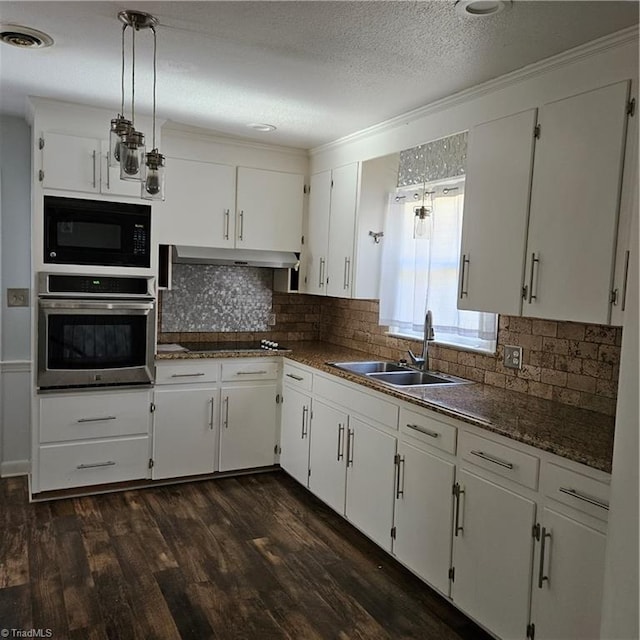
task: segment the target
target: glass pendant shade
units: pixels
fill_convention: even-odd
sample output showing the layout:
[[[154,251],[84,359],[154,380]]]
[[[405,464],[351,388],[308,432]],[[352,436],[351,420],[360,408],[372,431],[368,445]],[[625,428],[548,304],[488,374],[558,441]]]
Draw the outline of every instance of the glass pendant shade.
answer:
[[[414,221],[414,239],[426,239],[430,238],[431,224],[430,210],[423,206],[415,208],[414,212],[415,216]]]
[[[119,114],[118,117],[111,120],[111,125],[109,139],[109,154],[108,159],[110,167],[118,167],[120,164],[120,146],[122,136],[130,133],[133,129],[131,121]]]
[[[154,149],[145,155],[144,172],[144,178],[142,183],[141,198],[149,200],[164,200],[165,196],[164,192],[165,174],[164,156],[159,153],[157,149]]]
[[[130,181],[141,181],[143,177],[143,166],[145,155],[145,142],[144,135],[140,132],[133,130],[121,137],[120,152],[120,179]]]

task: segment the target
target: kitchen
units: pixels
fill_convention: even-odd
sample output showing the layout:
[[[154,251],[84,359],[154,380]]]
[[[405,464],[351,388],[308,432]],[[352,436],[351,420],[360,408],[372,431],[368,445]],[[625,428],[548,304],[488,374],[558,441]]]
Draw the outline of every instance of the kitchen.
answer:
[[[307,177],[360,162],[361,181],[366,178],[366,170],[372,167],[375,159],[387,157],[431,140],[437,140],[458,132],[489,122],[564,98],[630,79],[635,83],[637,76],[637,31],[630,30],[611,40],[584,46],[575,53],[524,71],[518,75],[497,80],[448,101],[444,100],[408,115],[389,121],[382,125],[349,137],[340,143],[316,146],[309,155],[300,149],[278,147],[274,148],[262,144],[250,145],[246,141],[238,142],[196,129],[189,130],[170,124],[162,127],[160,147],[167,156],[167,200],[163,203],[153,203],[153,209],[157,224],[151,229],[156,243],[171,245],[191,245],[205,236],[196,219],[189,224],[183,224],[184,216],[189,214],[182,205],[171,209],[171,188],[176,189],[176,182],[171,181],[171,159],[178,159],[173,176],[182,176],[180,184],[187,185],[196,177],[189,171],[195,167],[202,169],[223,165],[254,168],[287,174],[301,174]],[[404,356],[407,343],[384,334],[384,330],[378,327],[377,304],[370,300],[377,296],[360,294],[358,288],[365,292],[369,285],[364,277],[371,270],[366,263],[359,265],[357,257],[352,265],[355,288],[352,294],[339,297],[289,293],[290,282],[282,282],[274,287],[281,290],[272,292],[271,308],[266,309],[260,328],[247,331],[246,339],[252,339],[258,332],[258,340],[263,337],[286,345],[299,340],[316,340],[320,337],[327,343],[350,349],[359,349],[373,357],[392,361]],[[6,425],[24,424],[24,410],[20,406],[20,399],[24,400],[27,406],[31,403],[31,372],[28,343],[32,338],[25,336],[24,327],[29,326],[31,307],[3,308],[3,439],[2,476],[28,471],[24,464],[31,458],[31,444],[25,429],[17,430]],[[46,271],[50,265],[43,263],[41,249],[44,242],[42,227],[36,222],[42,211],[42,202],[35,199],[33,235],[24,245],[24,222],[10,217],[9,208],[4,200],[7,187],[14,184],[11,178],[11,168],[4,151],[8,146],[4,140],[12,141],[21,133],[6,125],[3,131],[3,288],[25,288],[30,290],[32,304],[36,303],[37,291],[28,274]],[[524,357],[528,358],[534,353],[545,352],[538,344],[548,344],[560,348],[564,345],[551,340],[574,340],[585,343],[587,335],[595,337],[597,327],[608,323],[590,318],[582,325],[577,317],[564,324],[566,318],[547,316],[529,320],[524,310],[520,318],[518,312],[502,315],[500,329],[503,333],[504,343],[524,346]],[[95,136],[96,122],[104,121],[106,112],[102,109],[67,105],[62,108],[55,101],[36,99],[31,102],[34,108],[32,126],[39,131],[59,133],[72,124],[75,135]],[[479,363],[484,363],[485,368],[482,372],[482,381],[493,380],[494,384],[500,381],[506,385],[506,377],[500,378],[495,374],[510,375],[496,370],[496,358],[486,360],[436,344],[430,347],[433,368],[444,372],[445,363],[453,365],[450,372],[468,378],[478,375]],[[619,347],[621,352],[621,371],[616,414],[616,446],[622,443],[620,426],[624,410],[620,405],[621,393],[629,382],[625,375],[625,353],[631,353],[633,359],[633,343],[629,348],[630,332],[626,331],[631,306],[626,309],[624,320],[625,332],[607,327],[600,338],[601,342],[591,340],[591,344]],[[170,297],[175,295],[175,289],[160,293],[162,313],[159,339],[165,343],[184,342],[185,338],[179,324],[171,327]],[[615,508],[609,515],[609,536],[621,536],[614,548],[608,552],[613,554],[606,567],[613,567],[616,560],[616,548],[622,549],[626,543],[632,545],[624,526],[616,532]],[[634,497],[625,495],[624,482],[616,483],[618,462],[616,456],[638,449],[629,444],[614,452],[611,502],[615,504],[618,486],[622,492],[622,500],[627,499],[633,503]],[[229,332],[229,327],[200,324],[189,328],[188,335],[196,331],[205,335],[203,339],[219,338]],[[620,588],[621,572],[611,570],[615,575],[608,576],[605,592],[605,615],[614,600],[612,594]],[[368,235],[368,231],[380,232],[381,226],[369,228],[364,217],[357,217],[365,224],[362,228],[364,239],[360,255],[366,255],[366,251],[374,252],[380,248]],[[605,409],[604,415],[613,416],[611,402],[589,396],[589,389],[582,389],[583,396],[573,396],[573,402],[600,402],[597,408]],[[23,154],[28,167],[31,150],[17,140],[10,145],[14,154]],[[244,180],[256,179],[260,176],[254,172],[237,173],[238,198]],[[27,264],[23,273],[13,274],[11,270],[28,261],[25,249],[32,246],[32,264]],[[594,366],[608,349],[604,348],[593,356],[591,365],[584,365],[590,358],[583,354],[581,367]],[[36,162],[43,150],[36,149],[38,136],[34,136],[33,161],[32,171],[37,171],[40,167]],[[14,224],[22,230],[22,247],[14,242],[15,236],[8,236]],[[223,360],[222,371],[214,369],[212,383],[217,389],[219,380],[225,385]],[[536,387],[517,373],[514,377],[522,390]],[[253,247],[266,248],[259,244],[261,238],[269,236],[265,231],[259,231],[252,239]],[[253,386],[259,389],[275,387],[272,380],[256,381]],[[159,361],[159,369],[177,364],[177,359],[171,357]],[[397,399],[396,410],[411,411],[411,407],[402,404],[403,399],[392,396],[392,404]],[[637,475],[637,457],[621,478],[626,481],[632,471]],[[361,416],[366,409],[355,410],[357,399],[347,399],[347,407]],[[222,190],[216,188],[215,193],[202,195],[205,202],[221,196]],[[31,215],[30,207],[23,196],[19,205],[22,211],[27,207],[27,217]],[[630,417],[627,429],[637,423],[637,416],[634,420],[633,408],[629,405]],[[45,166],[45,181],[52,179],[52,165]],[[243,362],[268,362],[269,356],[248,359]],[[299,367],[302,372],[310,373],[305,367],[316,361],[310,358]],[[144,130],[149,132],[151,124],[149,120],[140,118]],[[186,196],[197,199],[198,194],[185,186]],[[275,313],[275,325],[269,330],[269,317],[269,313]],[[304,260],[303,250],[302,276],[310,280]],[[29,135],[27,124],[22,124],[22,140]],[[364,394],[371,403],[381,400],[379,396]],[[635,118],[629,118],[629,129],[637,126]],[[233,203],[221,209],[235,211],[237,206]],[[45,135],[45,154],[52,137]],[[185,265],[175,265],[177,278]],[[43,187],[34,177],[34,191]],[[295,366],[296,351],[293,347],[291,366]],[[620,609],[610,611],[609,615],[618,618]],[[630,180],[623,178],[623,207],[625,197],[624,187]],[[603,637],[616,637],[613,632],[603,632]],[[616,271],[625,261],[616,259]],[[256,189],[248,188],[242,192],[251,195]],[[241,221],[235,216],[233,222],[240,228]],[[517,12],[519,3],[515,3],[510,12]],[[610,323],[616,328],[623,323],[619,321]],[[247,233],[252,232],[247,215]],[[632,286],[627,288],[630,294],[638,288]],[[624,170],[633,173],[626,161]],[[347,266],[340,258],[339,269]],[[329,397],[337,398],[333,391],[328,391]],[[324,360],[332,360],[328,353],[323,356]],[[283,411],[287,406],[285,389]],[[289,371],[300,378],[300,371]],[[444,457],[447,462],[452,460],[446,452]],[[83,268],[76,268],[74,273],[82,273]],[[109,271],[97,269],[98,273],[105,274]],[[363,127],[353,127],[348,134]],[[234,333],[241,329],[239,325],[233,328]],[[54,194],[55,187],[45,193]],[[372,184],[376,185],[381,181],[373,179]],[[173,393],[164,386],[164,393]],[[616,593],[617,607],[621,601]],[[31,190],[31,185],[27,185],[27,195]],[[175,219],[181,220],[181,224],[175,225]],[[320,374],[318,380],[328,380]],[[541,141],[544,140],[544,121]],[[616,362],[612,360],[611,366],[615,369]],[[634,271],[631,267],[628,272],[633,276]],[[354,378],[341,378],[352,382]],[[317,192],[313,187],[310,196]],[[527,267],[527,277],[532,273]],[[637,91],[633,83],[631,91]],[[583,405],[590,409],[595,405]],[[630,617],[635,615],[632,607]],[[249,201],[246,210],[251,210]],[[382,416],[373,416],[374,421]],[[17,183],[24,182],[24,176]],[[158,260],[154,253],[152,260]],[[165,332],[165,325],[171,329]],[[225,223],[221,227],[225,233]],[[286,378],[291,382],[296,378]],[[536,550],[541,545],[537,541]],[[339,272],[338,281],[343,274]],[[158,396],[161,390],[158,384]]]

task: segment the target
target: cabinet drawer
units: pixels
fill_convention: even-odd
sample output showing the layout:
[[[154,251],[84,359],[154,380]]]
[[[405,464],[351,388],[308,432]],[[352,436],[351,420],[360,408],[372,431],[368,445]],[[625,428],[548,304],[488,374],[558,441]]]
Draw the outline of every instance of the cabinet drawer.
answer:
[[[156,363],[156,384],[202,383],[203,382],[215,382],[219,379],[220,363],[211,360],[201,359],[195,359],[191,360],[182,360],[169,363]]]
[[[462,433],[459,442],[461,457],[465,460],[505,478],[532,489],[536,489],[538,484],[539,462],[538,458],[497,442],[469,433]]]
[[[544,467],[541,483],[543,492],[547,497],[603,520],[608,518],[610,488],[609,484],[555,464],[548,462]]]
[[[290,386],[302,389],[302,390],[311,391],[313,383],[313,374],[310,372],[291,365],[289,363],[285,363],[283,369],[283,379],[284,383]]]
[[[400,429],[403,434],[419,440],[423,443],[444,451],[451,454],[455,454],[457,435],[457,428],[447,424],[424,414],[418,413],[401,407],[400,412]]]
[[[389,427],[397,429],[399,409],[396,405],[383,399],[378,395],[362,392],[324,377],[316,376],[314,382],[314,390],[316,394],[324,397],[335,403],[347,408],[349,413],[356,413],[374,420]]]
[[[146,478],[148,474],[149,450],[149,438],[143,437],[85,442],[69,444],[44,446],[39,449],[39,486],[41,491],[84,486]]]
[[[227,363],[222,363],[222,381],[241,381],[245,380],[249,381],[258,380],[274,380],[278,378],[279,372],[279,368],[278,363],[267,361],[256,361],[244,362],[240,360],[239,362]]]
[[[75,396],[61,395],[41,397],[39,402],[40,418],[40,442],[44,443],[143,434],[148,434],[150,423],[150,392],[87,393]]]

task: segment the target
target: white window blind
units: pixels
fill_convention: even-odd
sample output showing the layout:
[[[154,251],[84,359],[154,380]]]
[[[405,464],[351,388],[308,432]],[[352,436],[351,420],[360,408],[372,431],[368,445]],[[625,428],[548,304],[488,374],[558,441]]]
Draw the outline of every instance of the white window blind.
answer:
[[[383,247],[383,263],[380,296],[380,324],[389,326],[390,332],[411,337],[422,337],[426,309],[432,310],[436,342],[486,351],[495,351],[497,330],[497,316],[493,314],[461,310],[457,309],[457,290],[464,193],[464,179],[460,178],[416,187],[402,187],[390,196],[385,225]],[[422,220],[415,213],[416,208],[424,206],[425,214]]]

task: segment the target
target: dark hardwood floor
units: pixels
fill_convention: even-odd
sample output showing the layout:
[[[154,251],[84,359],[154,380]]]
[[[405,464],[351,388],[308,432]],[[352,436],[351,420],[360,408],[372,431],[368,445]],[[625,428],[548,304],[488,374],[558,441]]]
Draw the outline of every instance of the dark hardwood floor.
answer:
[[[310,640],[351,639],[489,640],[489,636],[285,474],[275,472],[41,503],[28,504],[26,478],[0,479],[0,628],[9,629],[10,637],[20,637],[10,630],[50,629],[53,640],[134,639]]]

